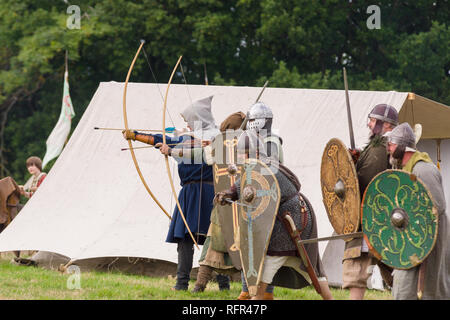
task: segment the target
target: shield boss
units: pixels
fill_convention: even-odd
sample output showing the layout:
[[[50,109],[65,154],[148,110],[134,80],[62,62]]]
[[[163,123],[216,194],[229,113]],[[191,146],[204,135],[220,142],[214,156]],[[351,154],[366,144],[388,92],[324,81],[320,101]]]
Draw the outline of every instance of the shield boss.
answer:
[[[405,171],[399,170],[387,170],[374,177],[364,193],[361,220],[362,228],[371,250],[383,263],[396,269],[409,269],[421,263],[431,251],[436,241],[438,222],[437,210],[433,204],[431,195],[424,184],[415,176]]]
[[[341,140],[334,138],[328,142],[322,155],[321,170],[321,186],[323,198],[323,202],[328,215],[329,220],[337,234],[346,234],[358,231],[360,216],[360,195],[356,171],[352,158],[347,148]]]

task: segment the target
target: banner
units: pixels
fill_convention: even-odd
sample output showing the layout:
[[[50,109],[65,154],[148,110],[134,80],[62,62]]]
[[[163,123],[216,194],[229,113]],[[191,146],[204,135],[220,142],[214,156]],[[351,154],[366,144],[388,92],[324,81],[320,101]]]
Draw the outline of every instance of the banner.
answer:
[[[60,116],[56,125],[50,134],[46,142],[47,150],[43,160],[42,168],[44,169],[47,163],[58,156],[59,156],[63,149],[69,135],[71,127],[71,120],[75,115],[75,114],[69,92],[68,73],[67,68],[64,77],[64,88],[62,104]]]

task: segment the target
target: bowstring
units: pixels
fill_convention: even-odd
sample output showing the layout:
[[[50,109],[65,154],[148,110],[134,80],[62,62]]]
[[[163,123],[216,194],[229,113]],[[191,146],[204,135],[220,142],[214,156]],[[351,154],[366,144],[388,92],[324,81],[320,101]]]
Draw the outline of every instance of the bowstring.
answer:
[[[202,160],[200,174],[201,175],[200,180],[200,190],[199,201],[198,205],[199,205],[198,215],[197,232],[196,236],[197,238],[197,243],[199,240],[200,231],[201,215],[202,199],[203,179],[203,156],[202,156]],[[183,79],[186,89],[191,105],[193,105],[193,101],[191,96],[184,71],[184,69],[182,64],[180,61],[180,67]],[[200,145],[202,149],[202,141],[200,141]],[[202,155],[203,155],[203,149],[202,151]]]
[[[143,52],[149,68],[151,72],[153,78],[157,86],[158,90],[158,91],[163,102],[164,104],[164,98],[158,81],[152,67],[148,56],[145,50],[145,47],[143,47]],[[167,106],[166,110],[169,117],[171,123],[174,128],[176,127],[168,107]],[[173,210],[173,198],[174,197],[170,196],[170,206],[172,212]],[[174,171],[175,163],[173,163],[172,170],[172,180],[174,177]],[[162,129],[165,130],[165,128]]]
[[[188,87],[187,82],[185,75],[183,66],[181,62],[180,61],[180,66],[183,78],[187,92],[188,95],[192,106],[193,102],[193,101],[191,97],[190,92]]]
[[[152,67],[151,66],[148,56],[145,50],[145,47],[143,47],[143,52],[150,70],[154,80],[156,84],[161,98],[164,103],[164,98],[157,79]],[[168,114],[173,127],[175,127],[175,125],[169,110],[169,108],[167,108],[167,112]]]

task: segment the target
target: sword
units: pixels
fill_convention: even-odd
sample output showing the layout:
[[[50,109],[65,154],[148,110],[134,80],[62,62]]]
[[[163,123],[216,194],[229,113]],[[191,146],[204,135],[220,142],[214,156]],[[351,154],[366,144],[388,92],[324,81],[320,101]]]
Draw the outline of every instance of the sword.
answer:
[[[417,292],[417,296],[420,301],[422,299],[425,283],[425,276],[427,260],[423,261],[419,268],[418,277]]]
[[[317,276],[310,260],[302,242],[300,238],[300,232],[298,231],[292,218],[288,213],[284,213],[282,220],[295,245],[303,263],[306,268],[315,289],[318,294],[321,294],[321,290],[319,282]]]
[[[265,89],[268,84],[269,81],[267,80],[263,86],[263,87],[256,100],[255,103],[257,103],[261,97]]]
[[[265,89],[268,84],[269,81],[267,80],[264,85],[255,102],[256,103],[258,102],[263,93]],[[245,130],[244,129],[248,121],[248,112],[243,122],[240,127],[241,130]]]
[[[350,106],[348,89],[347,76],[345,67],[343,68],[343,72],[345,91],[346,98],[347,112],[348,122],[350,138],[351,149],[355,150],[355,145],[354,134],[353,130],[351,113]]]

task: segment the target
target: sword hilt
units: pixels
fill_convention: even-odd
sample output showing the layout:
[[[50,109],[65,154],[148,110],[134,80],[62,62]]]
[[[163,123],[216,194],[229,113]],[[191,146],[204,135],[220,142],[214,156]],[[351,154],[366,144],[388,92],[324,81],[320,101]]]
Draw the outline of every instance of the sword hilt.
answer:
[[[293,220],[291,216],[289,215],[285,215],[285,218],[288,222],[291,228],[293,233],[296,233],[294,232],[298,230],[297,229]]]

